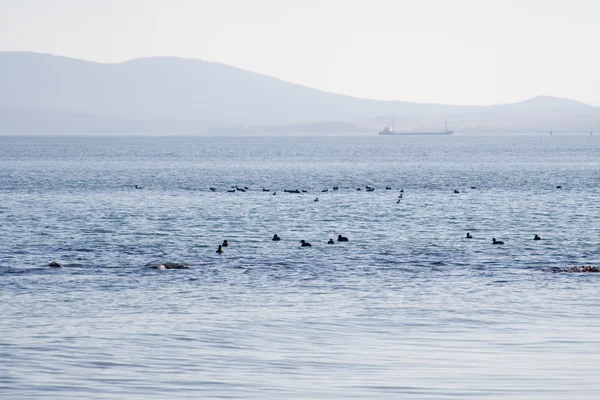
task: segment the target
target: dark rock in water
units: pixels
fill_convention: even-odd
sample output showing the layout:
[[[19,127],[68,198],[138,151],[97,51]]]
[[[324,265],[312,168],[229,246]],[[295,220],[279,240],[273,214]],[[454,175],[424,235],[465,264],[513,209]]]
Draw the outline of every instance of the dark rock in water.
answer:
[[[50,263],[46,266],[53,268],[63,268],[63,265],[56,261],[54,261]]]
[[[560,273],[599,273],[600,269],[596,267],[589,265],[587,266],[578,266],[566,268],[554,268],[550,270],[551,272]]]
[[[160,270],[173,269],[189,269],[189,266],[183,265],[184,264],[172,263],[165,263],[163,264],[155,265],[151,266],[151,268]]]

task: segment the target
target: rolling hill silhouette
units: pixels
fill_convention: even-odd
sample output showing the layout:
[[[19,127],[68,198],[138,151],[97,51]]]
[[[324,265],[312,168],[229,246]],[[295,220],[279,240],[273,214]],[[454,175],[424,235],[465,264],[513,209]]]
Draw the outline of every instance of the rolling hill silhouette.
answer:
[[[561,130],[598,128],[600,109],[574,100],[540,96],[518,103],[490,106],[463,106],[370,100],[330,93],[222,64],[192,59],[165,57],[142,58],[115,64],[105,64],[45,54],[21,52],[0,52],[0,133],[200,133],[216,126],[250,126],[269,127],[293,124],[291,131],[302,131],[302,123],[311,129],[343,126],[332,122],[360,124],[363,130],[376,129],[393,116],[400,116],[397,128],[441,128],[444,118],[449,118],[454,129],[466,131],[480,130],[485,131]]]

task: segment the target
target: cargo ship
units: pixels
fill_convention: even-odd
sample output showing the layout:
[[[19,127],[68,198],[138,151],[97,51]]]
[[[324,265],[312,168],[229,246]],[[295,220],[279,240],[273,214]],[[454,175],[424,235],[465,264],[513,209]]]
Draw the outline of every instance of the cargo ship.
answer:
[[[386,127],[381,131],[380,130],[379,135],[401,135],[399,136],[406,135],[452,135],[455,131],[447,130],[447,119],[446,121],[445,130],[438,132],[420,132],[416,131],[398,132],[394,131],[394,121],[392,121],[392,128]]]

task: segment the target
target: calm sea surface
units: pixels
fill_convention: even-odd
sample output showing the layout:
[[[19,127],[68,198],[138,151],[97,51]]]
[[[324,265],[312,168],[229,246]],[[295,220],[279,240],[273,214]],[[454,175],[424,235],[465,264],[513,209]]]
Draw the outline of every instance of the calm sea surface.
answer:
[[[445,137],[372,137],[246,137],[138,138],[0,137],[0,399],[161,399],[172,398],[309,399],[600,399],[600,273],[552,273],[553,269],[600,264],[600,136]],[[147,267],[167,262],[189,264],[188,270],[157,270]],[[350,239],[348,243],[325,244],[340,233]],[[231,244],[221,256],[214,251],[225,238]],[[232,185],[249,186],[246,192],[227,193]],[[301,194],[284,193],[284,189],[308,191]],[[46,267],[56,259],[64,268]],[[300,248],[302,238],[314,246]],[[492,246],[493,237],[506,245]],[[277,232],[281,242],[269,240]]]

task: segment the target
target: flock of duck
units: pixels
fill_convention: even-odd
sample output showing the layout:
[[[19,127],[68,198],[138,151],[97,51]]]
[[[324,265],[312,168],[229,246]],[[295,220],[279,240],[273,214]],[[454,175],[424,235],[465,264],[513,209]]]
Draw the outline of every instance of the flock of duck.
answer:
[[[579,266],[564,268],[551,268],[549,272],[600,272],[599,268],[589,265],[587,266]],[[190,268],[185,265],[176,263],[166,263],[158,265],[152,265],[151,268],[160,269],[185,269]],[[330,238],[326,243],[331,246],[337,242],[348,242],[349,238],[338,234],[337,240]],[[223,240],[216,250],[216,254],[225,254],[224,248],[229,247],[229,240]],[[227,190],[227,192],[245,192],[251,189],[247,186],[242,187],[236,185]],[[285,189],[284,193],[308,193],[308,190],[300,190],[296,189],[292,190]],[[57,268],[61,268],[63,265],[56,261],[53,261],[47,266]],[[300,240],[300,247],[311,247],[312,244],[304,240]],[[492,245],[504,245],[503,241],[492,238]],[[364,191],[371,192],[375,191],[375,188],[371,186],[366,186]],[[397,202],[398,204],[403,197],[404,189],[401,189]],[[271,240],[274,241],[279,241],[282,239],[275,233]],[[533,240],[537,241],[542,239],[538,234],[534,234]],[[474,239],[470,232],[466,232],[466,239]],[[216,192],[218,188],[210,187],[210,192]],[[262,192],[271,192],[271,189],[262,188]],[[143,187],[138,185],[134,185],[134,189],[143,189]],[[339,186],[334,186],[333,189],[335,191],[339,190]],[[391,186],[386,186],[385,190],[392,190]],[[320,191],[324,193],[329,191],[327,188]],[[452,193],[460,193],[458,190],[454,189]],[[273,196],[277,194],[277,191],[272,191]],[[314,199],[315,202],[319,201],[318,197]],[[361,191],[363,188],[357,188],[357,191]],[[471,185],[472,190],[477,188]],[[561,189],[561,186],[557,186],[556,189]]]
[[[221,245],[218,245],[218,250],[217,248],[216,253],[220,254],[224,254],[225,252],[223,248],[229,246],[228,240],[224,240]],[[346,237],[341,235],[338,235],[337,240],[337,242],[347,242],[350,240]],[[312,247],[312,244],[304,240],[301,240],[300,243],[301,247]],[[276,234],[275,233],[271,240],[274,241],[279,241],[282,239]],[[336,243],[335,242],[331,237],[327,242],[327,244],[331,245]]]
[[[242,187],[238,185],[233,185],[227,192],[246,192],[251,189],[247,186]],[[224,247],[228,247],[228,241],[224,240],[222,244],[218,246],[216,253],[220,254],[224,254]],[[284,193],[296,193],[294,194],[308,193],[308,190],[292,189],[294,190],[284,189]],[[504,245],[504,242],[496,239],[497,238],[492,238],[492,245]],[[304,240],[300,240],[301,247],[311,247],[312,245]],[[400,189],[400,195],[398,196],[397,203],[401,203],[401,199],[403,199],[404,189]],[[338,242],[348,241],[348,238],[338,234]],[[375,191],[375,187],[367,185],[364,191],[371,192]],[[271,240],[279,242],[280,238],[276,233]],[[533,240],[541,240],[541,237],[537,234],[535,234]],[[472,239],[473,237],[468,231],[465,238]],[[213,187],[209,187],[211,192],[217,192],[217,188]],[[271,192],[271,189],[262,188],[262,192]],[[460,190],[454,189],[453,194],[459,194]],[[328,244],[333,244],[335,243],[333,239],[329,239]],[[391,186],[386,186],[384,190],[392,190]],[[339,190],[339,186],[334,186],[333,191]],[[329,191],[329,189],[324,189],[320,192],[325,193]],[[320,198],[316,197],[313,202],[318,202]],[[362,191],[362,188],[358,187],[356,191]],[[470,189],[476,189],[476,186],[471,186]],[[563,186],[556,186],[557,189],[561,189]],[[276,195],[277,191],[273,191],[272,194]]]
[[[226,191],[231,193],[240,192],[246,192],[251,189],[247,186],[233,185]],[[284,193],[288,193],[299,194],[308,193],[308,191],[304,189],[284,189]],[[224,240],[222,244],[218,246],[216,253],[221,254],[225,253],[223,247],[228,247],[228,241]],[[492,245],[504,245],[503,241],[492,238]],[[396,203],[400,203],[403,198],[404,189],[400,189],[400,193],[397,199]],[[366,185],[364,189],[367,192],[374,192],[376,187]],[[310,247],[312,245],[304,240],[300,240],[301,247]],[[264,192],[272,192],[272,195],[276,195],[277,192],[263,187],[261,191]],[[341,242],[344,241],[348,241],[348,238],[339,235],[337,241]],[[272,239],[275,242],[280,240],[279,236],[276,233]],[[215,187],[211,187],[208,189],[212,192],[216,192],[219,190]],[[542,240],[539,235],[535,234],[533,240]],[[472,239],[473,237],[469,232],[465,235],[467,239]],[[453,194],[458,194],[461,192],[457,189],[453,189]],[[332,190],[335,191],[339,190],[339,186],[333,186]],[[134,184],[135,189],[142,189],[143,187]],[[392,186],[386,186],[384,190],[392,190]],[[333,239],[329,239],[328,244],[333,244],[335,243]],[[329,191],[329,189],[324,189],[319,192],[325,193]],[[364,190],[360,186],[355,190],[360,191]],[[320,198],[316,197],[313,201],[318,202]],[[477,189],[477,186],[471,186],[470,189]],[[556,189],[562,189],[562,186],[558,185]]]
[[[600,272],[599,268],[592,266],[575,266],[577,267],[561,268],[553,268],[549,270],[552,272]],[[233,185],[227,192],[245,192],[251,189],[247,186],[241,187],[237,185]],[[224,248],[229,246],[228,240],[224,240],[222,244],[217,247],[216,254],[224,254],[225,252]],[[294,190],[284,189],[284,193],[292,193],[297,194],[308,193],[308,190],[292,189]],[[312,247],[312,244],[304,240],[300,240],[300,247]],[[348,238],[339,234],[336,242],[348,242]],[[492,238],[492,245],[505,245],[503,241]],[[401,189],[396,203],[401,203],[401,199],[403,199],[404,189]],[[366,186],[364,190],[367,192],[371,192],[375,191],[375,187],[370,186]],[[538,234],[534,234],[533,241],[543,240]],[[276,233],[271,240],[274,241],[280,241],[281,239]],[[466,232],[466,239],[474,239],[470,232]],[[330,238],[327,242],[328,245],[336,244],[335,243],[334,239]],[[216,192],[217,188],[211,186],[209,191]],[[271,192],[271,189],[262,188],[262,192]],[[453,194],[459,194],[460,190],[454,189]],[[339,186],[334,186],[333,191],[339,190]],[[385,190],[392,190],[391,186],[386,186]],[[329,191],[329,189],[324,189],[320,192],[325,193]],[[316,197],[313,202],[318,202],[320,198]],[[272,195],[276,195],[277,191],[272,191]],[[356,191],[362,191],[363,189],[359,187]],[[470,189],[476,189],[476,186],[471,186]],[[557,189],[561,189],[563,186],[556,186]]]
[[[228,240],[224,240],[217,248],[216,253],[221,254],[225,254],[224,248],[229,246]],[[348,237],[343,236],[338,234],[337,242],[347,242],[349,241]],[[304,240],[300,240],[300,247],[312,247],[312,244]],[[492,244],[497,245],[504,245],[504,241],[500,241],[495,238],[492,239]],[[279,241],[282,239],[275,233],[271,240],[274,241]],[[327,242],[327,244],[331,245],[336,243],[331,237]],[[468,231],[465,239],[473,239],[473,236]],[[541,240],[541,237],[535,233],[533,240]]]
[[[232,185],[228,190],[227,188],[226,192],[231,193],[242,192],[246,192],[251,189],[247,186]],[[299,194],[308,193],[308,191],[304,189],[284,189],[283,192],[286,193]],[[277,191],[269,189],[263,187],[261,190],[263,192],[272,192],[272,195],[277,195]],[[367,185],[364,190],[368,192],[374,192],[375,188]],[[211,187],[208,189],[212,192],[216,192],[219,190],[215,187]],[[321,193],[325,193],[330,192],[328,188],[320,190]],[[339,186],[333,186],[332,190],[335,191],[339,190]],[[141,189],[144,188],[137,185],[133,185],[137,189]],[[386,186],[385,189],[388,190],[392,190],[391,186]],[[360,188],[355,189],[358,191],[362,191],[364,189]],[[459,193],[456,189],[454,193]],[[318,202],[318,197],[314,200]],[[400,191],[403,192],[403,189]]]

